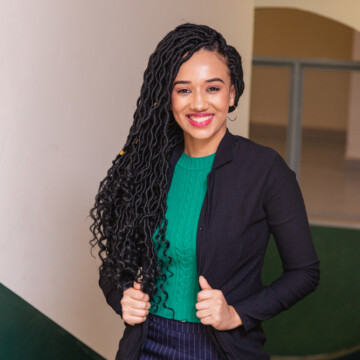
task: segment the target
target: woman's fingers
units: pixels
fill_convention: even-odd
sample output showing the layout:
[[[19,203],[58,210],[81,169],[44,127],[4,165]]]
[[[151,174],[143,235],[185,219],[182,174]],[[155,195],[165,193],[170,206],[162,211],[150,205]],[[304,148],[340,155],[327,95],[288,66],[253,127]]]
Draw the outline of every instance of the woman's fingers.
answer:
[[[130,324],[137,323],[145,321],[149,312],[148,308],[144,309],[140,309],[125,305],[124,305],[122,309],[122,313],[123,319],[126,322]]]
[[[138,324],[144,322],[146,319],[146,317],[141,317],[135,316],[125,315],[124,314],[123,319],[127,324],[132,325]]]
[[[201,310],[196,312],[196,316],[200,319],[204,318],[209,317],[212,315],[211,311],[208,309],[204,310]]]
[[[124,311],[129,315],[132,316],[146,317],[147,316],[149,312],[148,309],[141,309],[130,307],[127,308],[126,307]]]
[[[133,298],[128,296],[124,296],[121,301],[121,306],[122,304],[123,311],[128,309],[131,308],[137,309],[140,310],[148,310],[151,306],[150,302],[149,301],[137,300]]]
[[[205,316],[207,317],[202,317],[200,318],[200,322],[204,325],[211,325],[213,324],[213,320],[212,320],[211,316]]]
[[[123,291],[124,297],[129,297],[137,300],[148,301],[149,301],[149,296],[145,293],[142,291],[138,289],[135,289],[132,287],[127,289]]]
[[[145,301],[149,301],[149,296],[145,293],[139,290],[134,290],[129,292],[129,297],[133,298],[134,300]]]
[[[133,308],[137,309],[146,310],[150,309],[151,305],[149,301],[140,301],[132,299],[131,300],[128,304]]]
[[[131,325],[137,324],[145,321],[151,306],[148,295],[140,290],[140,284],[135,282],[133,287],[126,289],[123,293],[123,297],[121,300],[123,320],[127,323]]]
[[[215,294],[217,290],[202,290],[198,292],[197,297],[197,301],[202,301],[208,299],[210,299],[214,297],[214,292]]]
[[[127,299],[123,299],[121,303],[123,309],[128,308],[132,308],[140,310],[147,310],[151,307],[150,302],[140,301],[129,298]]]
[[[123,320],[129,324],[134,323],[144,322],[149,312],[148,308],[150,306],[146,306],[145,310],[144,308],[141,309],[132,307],[125,304],[122,309]]]
[[[209,309],[212,305],[213,304],[211,300],[205,300],[203,301],[197,302],[195,305],[196,309],[199,310]]]

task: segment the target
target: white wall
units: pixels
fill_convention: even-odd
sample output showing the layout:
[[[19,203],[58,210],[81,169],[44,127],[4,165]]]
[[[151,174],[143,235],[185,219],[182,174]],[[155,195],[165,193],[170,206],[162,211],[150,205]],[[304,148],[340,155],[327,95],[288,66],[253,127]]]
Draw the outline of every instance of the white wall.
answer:
[[[0,227],[2,231],[0,242],[0,281],[84,342],[108,358],[113,359],[122,330],[120,319],[106,304],[97,284],[97,263],[89,254],[89,222],[86,218],[99,184],[115,155],[122,147],[129,129],[144,70],[149,56],[162,36],[178,24],[187,21],[205,23],[218,29],[243,54],[246,88],[239,107],[239,118],[230,129],[247,136],[253,21],[253,1],[184,0],[180,2],[165,0],[140,1],[100,0],[0,0]]]
[[[336,0],[264,0],[254,0],[255,4],[255,7],[274,7],[293,8],[313,12],[340,22],[353,28],[358,31],[360,31],[360,0],[348,0],[344,1]]]
[[[347,136],[346,151],[345,158],[351,162],[354,161],[360,164],[360,101],[359,103],[360,95],[360,71],[356,72],[352,72],[350,76],[350,88],[349,95],[347,127]],[[355,32],[353,40],[353,61],[360,61],[360,32]]]

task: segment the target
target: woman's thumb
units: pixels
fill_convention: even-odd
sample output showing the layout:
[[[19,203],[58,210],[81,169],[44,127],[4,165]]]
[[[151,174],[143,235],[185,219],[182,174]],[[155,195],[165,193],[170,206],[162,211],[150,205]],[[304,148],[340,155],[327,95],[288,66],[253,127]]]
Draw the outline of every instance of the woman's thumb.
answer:
[[[137,290],[141,290],[141,283],[136,281],[134,281],[133,286],[134,289]]]
[[[202,290],[208,290],[212,289],[208,282],[207,281],[204,276],[201,275],[199,278],[199,284]]]

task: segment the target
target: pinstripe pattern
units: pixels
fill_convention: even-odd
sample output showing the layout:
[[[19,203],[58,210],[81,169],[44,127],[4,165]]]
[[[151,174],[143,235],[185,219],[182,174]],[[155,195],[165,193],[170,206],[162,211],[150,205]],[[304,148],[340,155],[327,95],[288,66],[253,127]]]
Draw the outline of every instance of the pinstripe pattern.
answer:
[[[184,322],[169,319],[155,315],[149,313],[148,317],[149,325],[146,340],[142,350],[142,354],[139,360],[220,360],[223,358],[213,343],[206,330],[206,326],[200,323]]]

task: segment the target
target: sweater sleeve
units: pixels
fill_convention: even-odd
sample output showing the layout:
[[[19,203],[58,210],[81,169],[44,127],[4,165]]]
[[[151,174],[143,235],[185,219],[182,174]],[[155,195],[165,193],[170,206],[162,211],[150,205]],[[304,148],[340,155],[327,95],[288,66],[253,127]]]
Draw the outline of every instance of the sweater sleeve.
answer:
[[[263,204],[270,230],[274,237],[282,262],[283,272],[281,276],[268,286],[233,305],[242,320],[245,331],[249,331],[256,327],[263,321],[272,317],[290,307],[316,289],[319,282],[319,261],[313,243],[303,199],[295,174],[286,164],[282,158],[277,154],[267,176],[263,191]]]
[[[106,277],[100,273],[99,285],[103,292],[105,296],[107,302],[113,309],[116,313],[122,317],[122,309],[121,302],[120,302],[123,296],[123,292],[120,290],[115,289],[111,284],[107,277]]]

